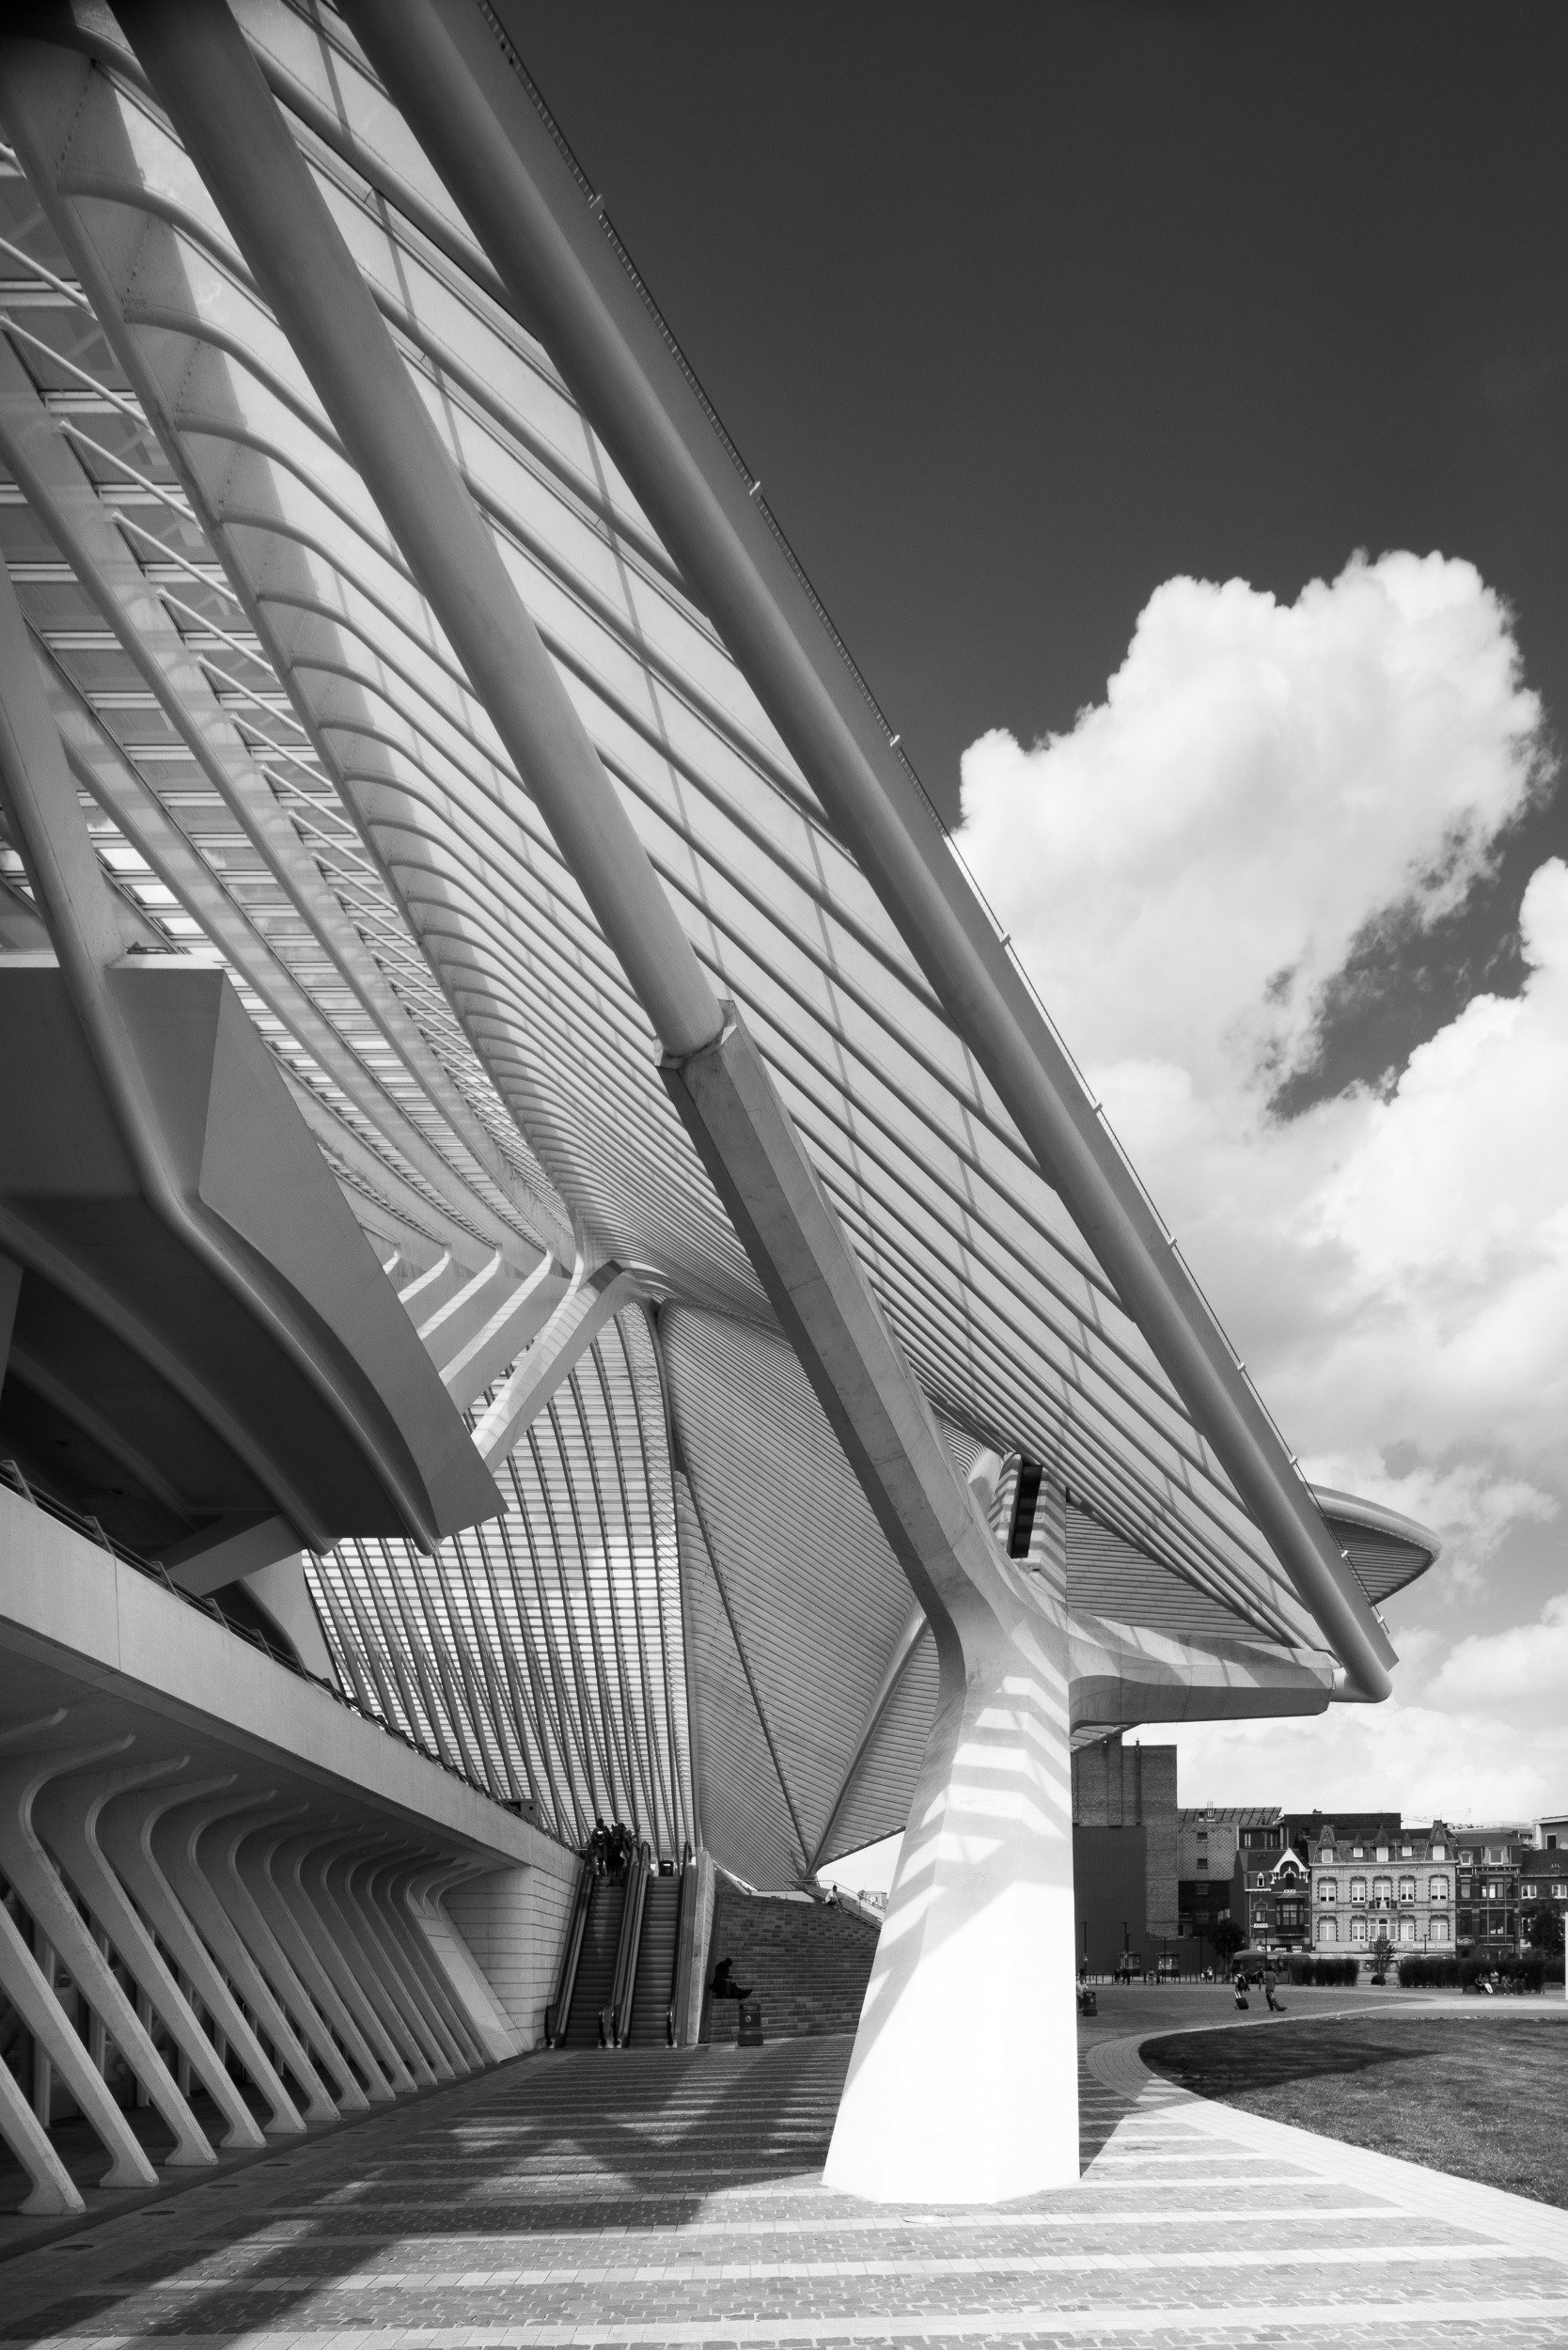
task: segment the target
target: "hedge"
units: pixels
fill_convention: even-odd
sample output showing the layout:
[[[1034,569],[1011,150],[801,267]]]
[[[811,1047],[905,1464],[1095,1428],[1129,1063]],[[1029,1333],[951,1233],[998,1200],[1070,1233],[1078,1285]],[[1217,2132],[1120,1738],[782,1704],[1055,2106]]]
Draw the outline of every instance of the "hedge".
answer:
[[[1356,1984],[1359,1972],[1359,1962],[1356,1957],[1337,1958],[1302,1957],[1293,1957],[1290,1963],[1290,1980],[1293,1985],[1314,1985],[1325,1987],[1342,1987]]]
[[[1470,1988],[1494,1972],[1499,1980],[1521,1991],[1538,1993],[1548,1977],[1548,1963],[1539,1954],[1512,1959],[1412,1957],[1400,1959],[1397,1966],[1401,1988]]]

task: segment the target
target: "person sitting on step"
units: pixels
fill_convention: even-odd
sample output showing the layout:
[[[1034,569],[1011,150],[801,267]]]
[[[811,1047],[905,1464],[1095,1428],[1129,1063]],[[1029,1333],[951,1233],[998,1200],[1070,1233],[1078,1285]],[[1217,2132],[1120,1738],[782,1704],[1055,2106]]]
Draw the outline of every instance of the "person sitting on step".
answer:
[[[709,1988],[712,1996],[716,2000],[728,2000],[744,2001],[751,1996],[751,1986],[739,1986],[732,1980],[732,1960],[727,1956],[716,1965]]]

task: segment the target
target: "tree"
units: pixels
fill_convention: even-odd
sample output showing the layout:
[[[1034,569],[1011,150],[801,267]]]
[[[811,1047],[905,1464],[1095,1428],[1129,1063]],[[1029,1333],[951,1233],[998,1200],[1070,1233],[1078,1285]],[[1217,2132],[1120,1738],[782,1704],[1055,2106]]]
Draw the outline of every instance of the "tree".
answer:
[[[1374,1980],[1386,1976],[1392,1957],[1392,1946],[1387,1933],[1380,1931],[1371,1949],[1372,1969]]]
[[[1529,1911],[1525,1919],[1525,1937],[1533,1950],[1546,1956],[1558,1956],[1564,1950],[1564,1931],[1561,1914],[1549,1903],[1542,1900]]]
[[[1247,1941],[1246,1931],[1231,1918],[1220,1918],[1214,1924],[1208,1937],[1222,1966],[1226,1966]]]

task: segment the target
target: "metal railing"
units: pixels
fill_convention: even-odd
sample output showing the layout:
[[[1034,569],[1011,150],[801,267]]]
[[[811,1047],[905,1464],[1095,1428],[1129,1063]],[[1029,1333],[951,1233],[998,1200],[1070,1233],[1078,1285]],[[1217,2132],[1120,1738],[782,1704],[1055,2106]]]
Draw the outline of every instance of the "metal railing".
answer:
[[[158,1561],[148,1559],[108,1532],[96,1516],[85,1514],[29,1480],[14,1459],[0,1459],[0,1481],[37,1510],[98,1545],[119,1562],[154,1582],[173,1597],[208,1617],[289,1671],[324,1693],[335,1702],[492,1802],[496,1800],[488,1787],[441,1756],[434,1754],[384,1716],[369,1711],[331,1680],[310,1671],[292,1651],[269,1638],[261,1629],[225,1610],[215,1594],[197,1594],[182,1589]]]

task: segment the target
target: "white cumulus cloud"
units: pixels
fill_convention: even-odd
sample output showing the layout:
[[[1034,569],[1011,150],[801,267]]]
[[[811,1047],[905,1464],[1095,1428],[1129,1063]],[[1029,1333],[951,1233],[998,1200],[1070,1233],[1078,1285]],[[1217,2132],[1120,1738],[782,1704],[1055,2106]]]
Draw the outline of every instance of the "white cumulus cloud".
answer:
[[[1105,696],[1067,732],[1029,747],[994,731],[964,755],[963,850],[1306,1465],[1323,1481],[1376,1495],[1436,1528],[1449,1546],[1441,1589],[1475,1592],[1505,1571],[1511,1538],[1549,1525],[1560,1504],[1560,1442],[1568,1399],[1568,870],[1553,860],[1531,879],[1520,915],[1527,983],[1516,997],[1479,996],[1418,1051],[1389,1091],[1359,1086],[1286,1120],[1269,1109],[1279,1078],[1311,1065],[1325,995],[1360,936],[1392,911],[1416,931],[1456,904],[1551,774],[1542,708],[1525,682],[1508,609],[1467,562],[1399,553],[1353,562],[1287,604],[1245,584],[1172,579],[1152,595]],[[1386,1736],[1369,1727],[1334,1731],[1368,1762]],[[1399,1718],[1423,1753],[1441,1744],[1404,1706]],[[1513,1783],[1498,1745],[1497,1794]]]
[[[1521,1699],[1543,1696],[1558,1700],[1560,1717],[1568,1715],[1568,1593],[1548,1600],[1538,1622],[1488,1635],[1472,1635],[1459,1641],[1442,1666],[1432,1686],[1434,1699],[1472,1704],[1488,1699],[1516,1705]]]

